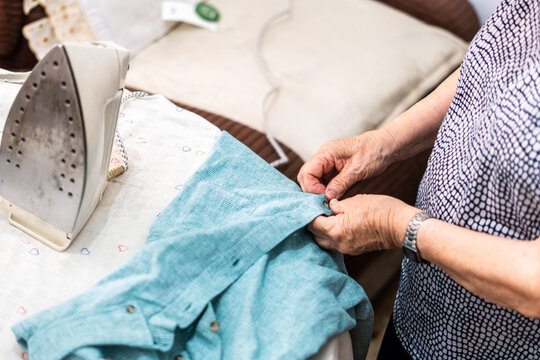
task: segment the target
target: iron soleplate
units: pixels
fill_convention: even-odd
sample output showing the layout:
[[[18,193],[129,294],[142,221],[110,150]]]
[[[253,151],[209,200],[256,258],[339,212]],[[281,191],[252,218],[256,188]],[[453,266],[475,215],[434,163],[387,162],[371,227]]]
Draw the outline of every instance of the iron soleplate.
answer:
[[[36,66],[23,85],[13,104],[6,121],[0,146],[0,195],[17,207],[68,234],[72,232],[76,222],[85,185],[86,157],[87,152],[82,110],[76,84],[67,54],[62,46],[57,46],[42,60]]]

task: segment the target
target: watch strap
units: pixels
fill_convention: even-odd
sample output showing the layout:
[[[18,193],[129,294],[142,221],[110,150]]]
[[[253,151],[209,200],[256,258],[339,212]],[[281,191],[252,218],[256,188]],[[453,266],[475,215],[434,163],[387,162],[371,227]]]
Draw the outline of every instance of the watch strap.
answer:
[[[433,217],[426,212],[422,212],[414,216],[412,220],[409,223],[405,236],[403,244],[403,250],[406,257],[418,263],[426,263],[421,257],[417,248],[417,237],[418,231],[421,225],[424,221]]]

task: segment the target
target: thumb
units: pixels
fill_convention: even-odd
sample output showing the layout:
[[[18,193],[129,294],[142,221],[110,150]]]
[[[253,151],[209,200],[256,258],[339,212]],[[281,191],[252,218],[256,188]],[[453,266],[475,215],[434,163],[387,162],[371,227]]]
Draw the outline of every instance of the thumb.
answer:
[[[343,204],[339,200],[335,199],[332,199],[329,204],[331,209],[334,214],[335,215],[339,214],[343,214],[345,211]]]
[[[337,199],[341,198],[346,191],[356,182],[356,178],[353,171],[347,166],[328,183],[325,194],[327,198],[332,199]]]

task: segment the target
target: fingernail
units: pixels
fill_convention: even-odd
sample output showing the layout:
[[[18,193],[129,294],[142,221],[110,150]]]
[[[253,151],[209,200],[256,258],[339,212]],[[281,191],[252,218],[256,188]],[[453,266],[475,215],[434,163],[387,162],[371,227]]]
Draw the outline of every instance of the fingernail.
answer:
[[[333,199],[337,198],[336,197],[336,192],[333,190],[330,189],[328,190],[327,191],[328,198]]]

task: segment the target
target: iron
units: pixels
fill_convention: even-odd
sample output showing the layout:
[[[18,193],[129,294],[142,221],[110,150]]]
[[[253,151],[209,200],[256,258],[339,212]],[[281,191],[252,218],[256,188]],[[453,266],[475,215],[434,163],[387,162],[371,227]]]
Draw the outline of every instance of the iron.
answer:
[[[34,68],[22,86],[12,105],[5,124],[0,147],[0,196],[9,201],[8,218],[10,223],[58,251],[64,251],[75,238],[89,219],[101,198],[107,184],[107,174],[122,94],[129,61],[129,51],[106,41],[89,43],[64,43],[53,48]]]

